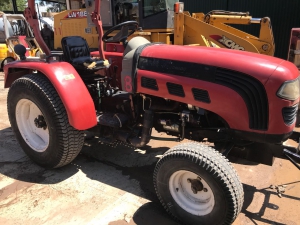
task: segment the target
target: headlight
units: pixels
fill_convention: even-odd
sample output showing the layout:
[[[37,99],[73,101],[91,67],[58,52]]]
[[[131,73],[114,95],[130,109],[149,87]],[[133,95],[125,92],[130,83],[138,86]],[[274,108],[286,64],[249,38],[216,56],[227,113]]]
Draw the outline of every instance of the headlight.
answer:
[[[291,81],[287,81],[283,83],[283,84],[280,88],[277,93],[278,96],[284,99],[291,100],[296,100],[299,96],[300,92],[299,91],[300,82],[299,84],[299,78],[296,79]]]

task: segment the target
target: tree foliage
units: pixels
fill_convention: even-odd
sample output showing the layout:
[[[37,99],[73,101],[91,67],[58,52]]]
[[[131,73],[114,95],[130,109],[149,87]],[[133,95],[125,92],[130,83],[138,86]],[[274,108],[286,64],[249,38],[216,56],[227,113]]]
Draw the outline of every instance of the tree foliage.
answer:
[[[0,10],[3,11],[13,11],[13,7],[12,0],[1,0],[0,3]],[[27,2],[27,0],[16,0],[17,6],[18,11],[23,11],[25,9]]]
[[[5,5],[10,3],[10,0],[1,0],[0,3],[0,7],[2,11],[4,9],[1,7],[5,6]]]

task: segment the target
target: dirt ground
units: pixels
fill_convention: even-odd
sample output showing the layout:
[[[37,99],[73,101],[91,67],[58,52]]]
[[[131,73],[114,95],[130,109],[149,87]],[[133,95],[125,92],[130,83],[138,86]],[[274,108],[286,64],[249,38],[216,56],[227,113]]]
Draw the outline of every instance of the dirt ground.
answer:
[[[0,73],[0,220],[0,224],[11,225],[44,224],[48,225],[67,224],[125,225],[126,224],[151,225],[155,224],[174,225],[178,224],[167,215],[157,199],[152,182],[152,174],[155,164],[160,156],[172,146],[177,144],[172,137],[168,137],[158,133],[153,134],[154,138],[145,149],[135,149],[120,143],[109,145],[101,144],[96,138],[86,143],[81,153],[70,165],[54,170],[46,170],[32,163],[24,153],[18,144],[11,130],[7,115],[6,104],[7,89],[3,89],[3,73]],[[245,200],[243,208],[234,225],[245,224],[266,224],[279,225],[283,224],[294,225],[300,224],[300,172],[287,160],[276,159],[273,166],[258,165],[244,160],[233,159],[233,164],[241,178],[245,193]],[[279,198],[276,189],[271,189],[269,185],[283,185],[287,185],[285,192]]]

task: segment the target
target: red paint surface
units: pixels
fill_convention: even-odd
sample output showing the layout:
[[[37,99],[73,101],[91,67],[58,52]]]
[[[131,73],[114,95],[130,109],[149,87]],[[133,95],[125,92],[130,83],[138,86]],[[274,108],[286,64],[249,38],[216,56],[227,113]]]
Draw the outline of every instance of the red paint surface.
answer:
[[[118,52],[123,53],[124,51],[124,46],[123,44],[113,43],[106,43],[106,49],[105,56],[107,52]]]
[[[197,80],[190,78],[184,78],[180,76],[165,74],[156,73],[143,70],[138,70],[137,79],[137,92],[141,93],[145,93],[156,96],[165,98],[200,107],[214,112],[219,115],[226,120],[229,125],[232,129],[245,130],[249,130],[249,121],[248,112],[246,106],[242,97],[233,90],[224,86],[216,84],[209,82]],[[194,98],[191,89],[193,88],[197,88],[205,90],[209,92],[211,103],[206,103],[194,100]],[[182,85],[185,93],[185,97],[180,97],[169,94],[169,93],[166,87],[166,82],[176,83]],[[156,91],[141,87],[141,78],[142,76],[151,78],[156,79],[159,91]]]
[[[113,79],[110,84],[113,86],[117,87],[120,89],[122,88],[121,83],[121,77],[122,65],[123,53],[118,50],[121,50],[120,47],[116,47],[119,49],[117,49],[118,51],[116,52],[113,51],[111,52],[108,51],[104,52],[105,56],[105,58],[109,61],[110,65],[109,69],[109,73]],[[93,51],[95,52],[91,52],[91,56],[94,57],[99,57],[99,51]],[[115,67],[117,67],[116,72],[116,74],[114,74],[115,72]],[[116,44],[117,46],[119,45],[117,44]],[[114,49],[114,47],[111,48]]]
[[[158,45],[153,45],[144,49],[141,56],[190,62],[225,68],[251,75],[260,81],[265,87],[269,102],[269,125],[267,131],[260,131],[249,129],[249,118],[246,106],[240,95],[233,90],[223,86],[208,82],[180,76],[156,73],[147,71],[139,70],[137,76],[138,92],[162,97],[198,106],[216,113],[226,120],[231,128],[240,130],[260,133],[277,134],[282,134],[290,132],[294,129],[295,124],[288,126],[283,123],[282,108],[294,105],[298,103],[299,99],[292,101],[285,100],[277,97],[276,93],[284,81],[296,79],[299,74],[298,70],[293,64],[281,59],[253,53],[234,50],[220,49],[203,47]],[[211,104],[195,101],[192,95],[191,90],[192,87],[206,90],[210,93]],[[174,96],[169,94],[166,88],[166,82],[172,82],[182,85],[186,94],[184,98]],[[152,78],[157,80],[159,91],[154,91],[141,87],[141,76]]]
[[[260,81],[265,87],[269,102],[269,125],[267,131],[260,131],[249,129],[249,118],[247,108],[243,99],[238,93],[231,89],[214,83],[198,80],[191,78],[153,72],[142,70],[138,70],[137,77],[137,92],[170,99],[181,102],[194,105],[214,112],[226,120],[230,128],[240,130],[260,133],[277,134],[282,134],[291,132],[294,128],[294,124],[290,126],[286,126],[283,121],[282,112],[282,108],[294,105],[298,103],[299,99],[292,101],[285,100],[277,97],[276,93],[284,81],[296,79],[299,73],[297,68],[293,64],[281,59],[253,53],[231,50],[202,47],[159,45],[153,45],[144,49],[141,56],[190,62],[202,64],[229,69],[251,75]],[[38,70],[45,74],[51,81],[61,97],[66,107],[71,125],[78,129],[86,129],[96,125],[96,116],[93,102],[86,88],[78,74],[70,64],[62,62],[54,62],[50,64],[39,62],[18,62],[18,67]],[[122,60],[123,54],[119,52],[105,52],[105,57],[111,62],[110,73],[112,74],[114,66],[117,66],[116,78],[120,86],[120,76],[122,65]],[[166,82],[178,83],[183,86],[186,95],[184,98],[168,94],[166,87]],[[197,88],[209,91],[211,102],[210,104],[194,100],[191,90],[193,88]],[[152,78],[157,80],[159,91],[152,90],[141,87],[141,76]],[[66,81],[61,78],[62,75],[73,73],[76,79]],[[14,63],[10,63],[5,69],[6,76],[9,67],[14,67]],[[90,54],[96,57],[100,55],[98,51]]]
[[[165,59],[177,60],[185,62],[189,62],[202,64],[224,68],[248,74],[258,79],[264,84],[268,79],[272,73],[284,60],[278,58],[247,52],[236,50],[231,50],[225,49],[194,46],[163,45],[151,45],[143,50],[141,56],[158,58]]]
[[[269,128],[272,132],[277,133],[286,133],[293,130],[295,125],[288,126],[284,124],[282,113],[282,108],[292,106],[298,103],[299,99],[292,101],[282,99],[277,96],[277,92],[280,87],[284,81],[296,79],[299,73],[298,69],[291,63],[287,61],[283,61],[274,72],[270,78],[265,85],[267,91],[269,103]]]
[[[28,45],[26,41],[25,40],[26,36],[18,36],[20,43],[21,44],[26,48],[28,48]],[[26,51],[25,56],[30,56],[30,55],[29,51]]]
[[[93,101],[85,85],[80,77],[76,71],[69,63],[63,62],[55,62],[47,63],[39,61],[17,61],[9,64],[4,67],[5,77],[5,83],[7,80],[8,72],[9,68],[21,68],[40,71],[42,73],[48,78],[53,85],[60,97],[66,109],[68,116],[70,124],[75,128],[79,130],[84,130],[92,127],[97,124],[95,109]],[[75,79],[65,79],[65,75],[69,75],[74,74]],[[4,87],[8,87],[6,83]]]

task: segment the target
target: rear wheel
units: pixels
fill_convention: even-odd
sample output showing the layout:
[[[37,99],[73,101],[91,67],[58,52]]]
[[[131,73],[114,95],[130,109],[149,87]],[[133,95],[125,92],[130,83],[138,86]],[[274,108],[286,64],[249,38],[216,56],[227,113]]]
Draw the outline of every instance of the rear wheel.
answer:
[[[33,74],[22,77],[16,80],[9,89],[7,102],[8,106],[8,111],[10,123],[18,141],[25,152],[35,163],[47,168],[54,168],[63,166],[71,162],[79,153],[83,145],[84,135],[83,131],[76,130],[69,124],[67,114],[63,104],[60,99],[56,91],[48,79],[41,74]]]
[[[224,156],[210,147],[199,143],[185,143],[177,146],[166,152],[157,164],[154,173],[154,186],[159,199],[164,207],[171,215],[185,224],[205,224],[203,225],[231,224],[235,219],[241,210],[244,196],[242,185],[236,172]]]

